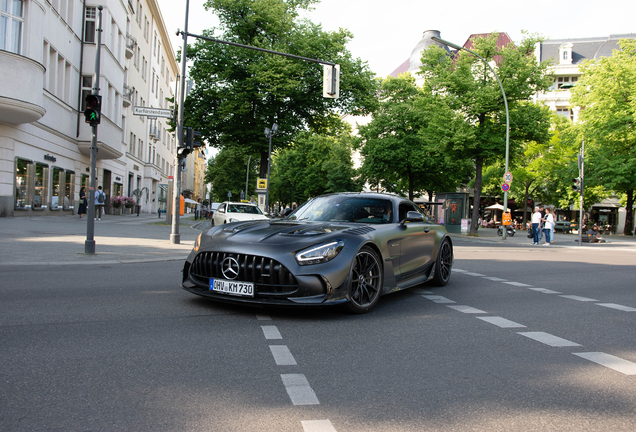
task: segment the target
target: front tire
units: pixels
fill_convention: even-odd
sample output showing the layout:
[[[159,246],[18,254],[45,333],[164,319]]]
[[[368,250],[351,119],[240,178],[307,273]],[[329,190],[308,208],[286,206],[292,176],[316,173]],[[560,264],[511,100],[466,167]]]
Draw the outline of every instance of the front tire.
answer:
[[[351,313],[361,314],[369,312],[378,302],[382,291],[383,283],[383,271],[380,260],[374,250],[368,247],[363,247],[354,258],[350,273],[350,282],[349,301],[346,305]]]
[[[435,286],[445,286],[449,282],[451,274],[453,261],[453,252],[451,243],[448,239],[444,239],[439,247],[437,259],[435,265],[435,273],[432,282]]]

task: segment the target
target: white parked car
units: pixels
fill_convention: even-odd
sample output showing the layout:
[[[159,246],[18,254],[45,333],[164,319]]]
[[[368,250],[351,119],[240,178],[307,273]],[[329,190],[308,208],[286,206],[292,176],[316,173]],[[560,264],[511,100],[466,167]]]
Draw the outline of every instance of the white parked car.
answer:
[[[227,223],[238,222],[252,220],[264,220],[268,219],[257,206],[248,203],[232,202],[223,202],[218,207],[214,213],[213,217],[214,225],[221,225]]]

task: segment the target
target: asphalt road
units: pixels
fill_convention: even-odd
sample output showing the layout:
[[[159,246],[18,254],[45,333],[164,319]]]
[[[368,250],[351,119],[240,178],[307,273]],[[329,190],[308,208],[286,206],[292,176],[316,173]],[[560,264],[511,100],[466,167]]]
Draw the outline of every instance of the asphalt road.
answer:
[[[357,316],[330,309],[301,310],[244,308],[213,303],[179,290],[180,262],[97,265],[71,265],[33,269],[27,266],[0,268],[0,431],[197,431],[334,432],[471,431],[635,431],[636,425],[636,298],[634,290],[636,251],[630,247],[609,249],[516,246],[455,240],[455,270],[448,286],[436,289],[425,285],[385,297],[371,314]]]

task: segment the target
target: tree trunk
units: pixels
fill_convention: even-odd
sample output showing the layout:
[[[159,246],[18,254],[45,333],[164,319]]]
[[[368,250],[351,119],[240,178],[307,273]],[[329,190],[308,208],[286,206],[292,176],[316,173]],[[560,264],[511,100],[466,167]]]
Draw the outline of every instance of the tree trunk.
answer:
[[[624,230],[623,235],[634,235],[634,211],[633,207],[634,203],[634,189],[627,191],[626,216]]]
[[[471,236],[475,236],[477,234],[479,215],[482,181],[482,173],[483,157],[478,155],[475,160],[476,174],[475,178],[474,197],[470,234]]]
[[[267,178],[268,155],[268,150],[265,150],[260,152],[261,159],[260,163],[259,174],[259,178]]]

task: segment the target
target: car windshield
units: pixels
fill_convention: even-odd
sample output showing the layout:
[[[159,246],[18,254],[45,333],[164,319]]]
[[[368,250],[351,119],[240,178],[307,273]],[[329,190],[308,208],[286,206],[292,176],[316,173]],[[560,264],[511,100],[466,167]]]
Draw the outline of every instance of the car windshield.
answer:
[[[227,211],[229,213],[234,213],[257,214],[262,214],[261,210],[256,206],[252,205],[234,204],[228,204]]]
[[[293,220],[327,221],[336,222],[352,222],[376,224],[382,224],[391,223],[393,220],[392,204],[390,200],[355,196],[339,195],[319,197],[305,203],[291,214],[288,219]]]

